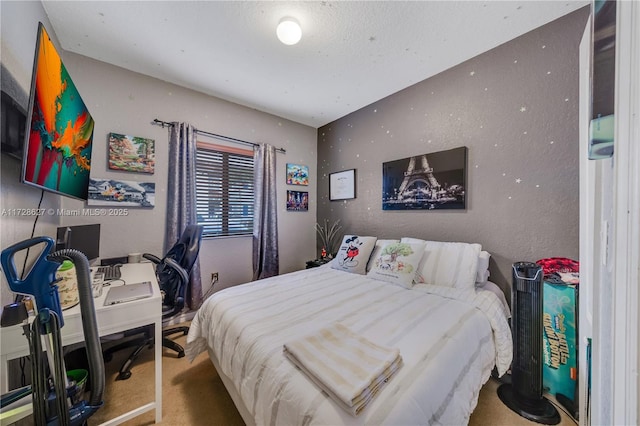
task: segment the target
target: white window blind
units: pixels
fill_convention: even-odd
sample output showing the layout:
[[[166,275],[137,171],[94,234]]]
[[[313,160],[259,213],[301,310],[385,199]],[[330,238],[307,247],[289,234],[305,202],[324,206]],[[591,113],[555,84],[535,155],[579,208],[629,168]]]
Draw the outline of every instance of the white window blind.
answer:
[[[197,218],[198,224],[203,225],[203,236],[208,237],[243,235],[251,235],[253,230],[253,218],[254,214],[253,155],[251,151],[230,148],[212,144],[198,143],[196,159],[196,178]]]

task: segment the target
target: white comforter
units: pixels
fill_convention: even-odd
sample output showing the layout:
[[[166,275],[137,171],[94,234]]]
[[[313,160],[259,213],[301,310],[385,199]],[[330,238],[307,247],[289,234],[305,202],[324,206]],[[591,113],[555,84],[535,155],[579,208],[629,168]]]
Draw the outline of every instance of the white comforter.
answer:
[[[495,364],[502,375],[510,365],[512,355],[511,336],[503,306],[494,293],[482,290],[460,290],[419,284],[410,289],[325,267],[320,267],[258,281],[224,290],[207,299],[192,321],[187,341],[186,353],[192,359],[207,348],[214,354],[224,374],[232,380],[237,392],[258,425],[363,425],[465,424],[476,404],[480,388],[487,380]],[[282,354],[283,344],[336,321],[376,343],[399,348],[404,364],[397,374],[358,417],[353,417],[328,397]]]

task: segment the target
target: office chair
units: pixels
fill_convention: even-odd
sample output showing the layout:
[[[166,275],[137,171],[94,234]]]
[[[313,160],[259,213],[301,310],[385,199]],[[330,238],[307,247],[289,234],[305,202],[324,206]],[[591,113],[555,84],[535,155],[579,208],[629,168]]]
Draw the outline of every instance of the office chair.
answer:
[[[162,259],[147,253],[142,256],[156,265],[156,274],[162,296],[162,315],[163,321],[170,319],[184,308],[186,289],[189,283],[189,277],[199,253],[203,229],[202,225],[188,225],[177,242]],[[127,380],[131,375],[131,365],[145,347],[152,348],[154,344],[153,326],[137,329],[128,335],[144,333],[144,338],[122,342],[104,351],[104,361],[110,361],[113,353],[128,347],[137,346],[121,367],[117,380]],[[183,347],[167,337],[177,333],[185,335],[189,332],[188,326],[170,328],[162,330],[162,345],[177,352],[178,359],[185,356]]]

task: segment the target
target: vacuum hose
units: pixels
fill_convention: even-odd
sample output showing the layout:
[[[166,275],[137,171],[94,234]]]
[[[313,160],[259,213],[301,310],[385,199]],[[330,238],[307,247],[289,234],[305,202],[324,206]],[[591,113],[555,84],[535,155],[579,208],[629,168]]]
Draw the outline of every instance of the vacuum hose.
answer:
[[[80,251],[73,249],[63,249],[50,254],[49,259],[60,263],[67,258],[74,263],[77,275],[77,281],[82,323],[90,374],[90,397],[88,403],[91,406],[101,406],[105,384],[105,377],[104,364],[95,311],[94,301],[92,293],[90,276],[89,263],[85,255]]]

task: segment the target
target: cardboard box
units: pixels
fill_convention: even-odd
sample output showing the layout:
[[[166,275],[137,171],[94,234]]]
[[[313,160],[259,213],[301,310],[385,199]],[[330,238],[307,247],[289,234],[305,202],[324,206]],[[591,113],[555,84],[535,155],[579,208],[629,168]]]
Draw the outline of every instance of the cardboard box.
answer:
[[[561,394],[575,402],[578,376],[577,359],[578,354],[577,347],[578,329],[577,316],[578,290],[576,285],[566,284],[561,281],[552,282],[545,280],[543,287],[543,388],[553,395]]]

